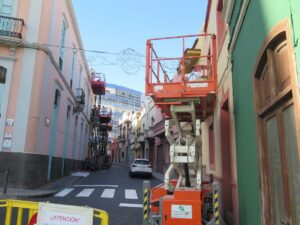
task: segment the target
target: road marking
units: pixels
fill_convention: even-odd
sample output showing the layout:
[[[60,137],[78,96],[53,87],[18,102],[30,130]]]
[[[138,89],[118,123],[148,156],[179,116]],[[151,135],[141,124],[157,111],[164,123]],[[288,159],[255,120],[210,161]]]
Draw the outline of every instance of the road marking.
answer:
[[[125,198],[128,199],[138,199],[136,190],[134,189],[125,189]]]
[[[116,185],[90,185],[86,184],[88,185],[72,185],[75,187],[108,187],[117,188],[120,186]]]
[[[83,189],[80,193],[75,196],[77,197],[89,197],[91,194],[95,189],[94,188],[90,189],[86,188],[88,189]]]
[[[77,173],[73,173],[72,176],[76,176],[85,177],[89,176],[91,174],[88,172],[75,172]]]
[[[56,196],[54,197],[63,197],[70,193],[70,192],[74,190],[74,188],[66,188],[64,189],[58,193],[54,195]]]
[[[114,197],[115,189],[104,189],[103,194],[102,192],[101,198],[113,198]]]
[[[143,208],[143,204],[133,204],[125,203],[121,203],[120,202],[119,207],[123,207],[138,208]]]

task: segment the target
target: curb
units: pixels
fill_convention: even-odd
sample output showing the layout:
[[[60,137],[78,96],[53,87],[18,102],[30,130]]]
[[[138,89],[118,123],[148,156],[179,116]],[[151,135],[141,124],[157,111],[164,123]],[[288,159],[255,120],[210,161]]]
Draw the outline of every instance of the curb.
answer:
[[[60,191],[58,190],[51,190],[47,191],[43,192],[45,193],[41,193],[33,194],[35,193],[21,194],[9,194],[11,193],[5,194],[0,194],[0,199],[15,199],[20,200],[35,199],[44,197],[48,197]],[[36,190],[32,190],[33,193]]]
[[[57,181],[52,183],[52,184],[48,184],[39,188],[30,190],[20,189],[8,189],[8,193],[5,194],[1,193],[0,194],[0,199],[10,199],[25,200],[32,199],[43,198],[51,196],[54,194],[58,193],[60,190],[60,189],[56,187],[59,186],[59,180],[57,180]],[[79,181],[79,180],[83,178],[79,176],[76,178],[71,182],[70,181],[70,185],[72,185]],[[15,192],[16,193],[11,193],[11,192]],[[17,192],[21,192],[22,193],[17,193]],[[60,180],[64,180],[62,179],[64,178],[60,179]]]

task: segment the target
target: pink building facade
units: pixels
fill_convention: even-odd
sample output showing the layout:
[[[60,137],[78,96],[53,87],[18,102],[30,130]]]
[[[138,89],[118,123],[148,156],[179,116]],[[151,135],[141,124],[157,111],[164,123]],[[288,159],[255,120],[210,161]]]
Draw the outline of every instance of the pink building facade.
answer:
[[[9,168],[9,187],[20,187],[33,188],[68,174],[73,170],[80,168],[87,155],[88,137],[88,120],[92,97],[89,72],[84,53],[78,49],[83,48],[71,0],[62,1],[58,0],[30,0],[26,1],[16,0],[7,0],[0,4],[0,111],[1,115],[0,126],[0,176]]]

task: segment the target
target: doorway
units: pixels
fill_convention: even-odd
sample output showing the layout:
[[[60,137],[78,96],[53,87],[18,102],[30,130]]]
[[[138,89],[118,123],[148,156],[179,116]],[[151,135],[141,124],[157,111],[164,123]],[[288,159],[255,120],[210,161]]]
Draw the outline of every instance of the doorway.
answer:
[[[222,174],[223,184],[221,185],[223,202],[222,203],[223,214],[224,221],[225,219],[226,224],[231,225],[233,224],[233,213],[232,190],[232,167],[231,169],[232,164],[231,155],[231,144],[230,142],[231,138],[230,123],[230,119],[228,97],[227,97],[221,106],[220,118],[221,120],[221,143],[222,165]]]

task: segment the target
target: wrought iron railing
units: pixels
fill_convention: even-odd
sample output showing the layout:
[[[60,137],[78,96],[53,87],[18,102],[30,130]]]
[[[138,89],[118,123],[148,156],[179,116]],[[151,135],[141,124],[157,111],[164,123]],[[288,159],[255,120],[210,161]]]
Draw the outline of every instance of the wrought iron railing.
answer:
[[[10,17],[4,16],[0,16],[0,36],[8,36],[22,39],[22,31],[24,24],[24,20],[22,19]]]
[[[162,120],[156,124],[154,125],[153,129],[154,135],[161,132],[163,129],[164,131],[165,121],[164,119]]]
[[[149,127],[146,131],[145,129],[145,138],[153,138],[154,136],[154,132],[153,127]]]

